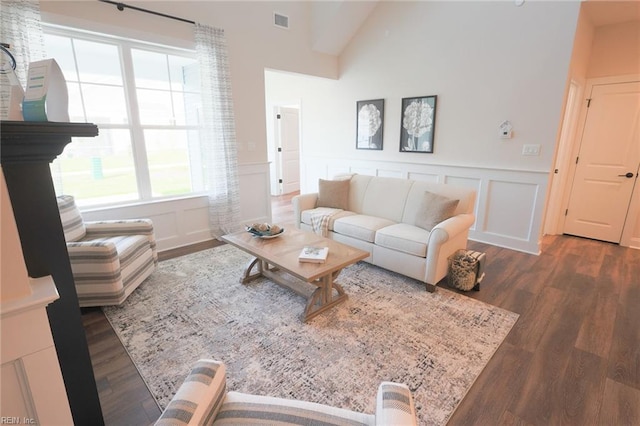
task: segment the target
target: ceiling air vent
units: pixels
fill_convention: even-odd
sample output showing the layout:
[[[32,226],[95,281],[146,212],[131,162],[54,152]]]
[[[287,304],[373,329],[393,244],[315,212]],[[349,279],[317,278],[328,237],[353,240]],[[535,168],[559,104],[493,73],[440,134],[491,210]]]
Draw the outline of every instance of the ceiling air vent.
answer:
[[[274,13],[274,24],[275,26],[280,28],[287,29],[289,28],[289,17],[278,13]]]

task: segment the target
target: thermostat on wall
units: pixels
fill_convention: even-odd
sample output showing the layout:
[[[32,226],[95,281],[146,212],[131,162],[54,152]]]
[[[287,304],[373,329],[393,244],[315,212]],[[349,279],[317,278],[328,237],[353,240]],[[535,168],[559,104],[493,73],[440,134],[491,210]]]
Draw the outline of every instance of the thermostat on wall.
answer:
[[[506,139],[510,139],[512,136],[512,127],[511,123],[507,120],[504,120],[499,126],[499,131],[500,137]]]

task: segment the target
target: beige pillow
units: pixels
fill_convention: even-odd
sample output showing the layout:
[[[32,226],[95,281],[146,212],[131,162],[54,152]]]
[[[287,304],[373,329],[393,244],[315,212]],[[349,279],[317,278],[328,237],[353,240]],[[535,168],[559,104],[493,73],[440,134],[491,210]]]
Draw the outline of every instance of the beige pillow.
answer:
[[[439,223],[453,216],[459,201],[458,199],[452,199],[425,190],[421,206],[416,216],[415,225],[430,231]]]
[[[327,180],[319,179],[319,186],[318,199],[316,207],[324,207],[335,208],[344,210],[348,210],[348,201],[350,180]]]

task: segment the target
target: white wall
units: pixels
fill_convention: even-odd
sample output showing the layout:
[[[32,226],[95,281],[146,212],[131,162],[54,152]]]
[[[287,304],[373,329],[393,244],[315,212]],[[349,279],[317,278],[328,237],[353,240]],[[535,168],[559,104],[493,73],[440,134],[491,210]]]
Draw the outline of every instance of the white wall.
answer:
[[[0,166],[0,233],[2,237],[0,241],[0,302],[4,302],[8,300],[25,298],[31,295],[31,289],[29,283],[27,270],[23,255],[19,236],[8,191],[3,172]]]
[[[142,1],[126,3],[210,25],[224,29],[227,38],[231,73],[238,146],[238,159],[240,163],[266,162],[266,141],[264,89],[264,68],[273,68],[333,78],[337,75],[337,57],[313,52],[310,47],[310,5],[306,2],[259,2],[203,1]],[[95,1],[51,1],[43,0],[41,4],[42,21],[180,47],[194,48],[193,29],[191,25],[127,9],[121,12],[112,5]],[[284,30],[273,26],[273,12],[278,12],[289,16],[290,30]]]
[[[352,169],[362,169],[368,174],[408,176],[416,172],[452,181],[448,176],[470,179],[479,188],[478,218],[471,238],[530,252],[538,252],[548,177],[553,160],[580,2],[529,2],[518,8],[511,2],[380,2],[340,58],[339,78],[335,80],[267,73],[267,102],[276,102],[280,99],[301,99],[303,165],[307,165],[302,190],[314,190],[317,177],[348,165]],[[401,98],[437,94],[434,154],[399,153]],[[357,100],[385,98],[384,149],[380,151],[359,151],[355,149],[355,107]],[[514,138],[505,140],[498,137],[498,125],[507,118],[514,125]],[[540,156],[521,156],[523,144],[540,144]]]
[[[312,51],[311,46],[311,4],[307,2],[276,2],[184,1],[156,2],[143,1],[126,3],[225,29],[227,39],[232,81],[238,152],[242,223],[271,220],[265,115],[264,68],[273,68],[333,78],[337,77],[337,57]],[[41,13],[44,22],[185,48],[194,48],[193,29],[191,25],[131,10],[118,11],[115,6],[95,1],[58,1],[42,0]],[[113,208],[83,212],[85,220],[93,220],[147,217],[154,220],[159,250],[165,250],[209,239],[206,197],[201,196],[145,203],[137,203]],[[290,29],[284,30],[273,26],[273,12],[289,16]]]
[[[640,22],[632,22],[602,26],[595,29],[588,70],[588,77],[592,78],[636,74],[640,73],[640,51],[638,50],[640,46]]]

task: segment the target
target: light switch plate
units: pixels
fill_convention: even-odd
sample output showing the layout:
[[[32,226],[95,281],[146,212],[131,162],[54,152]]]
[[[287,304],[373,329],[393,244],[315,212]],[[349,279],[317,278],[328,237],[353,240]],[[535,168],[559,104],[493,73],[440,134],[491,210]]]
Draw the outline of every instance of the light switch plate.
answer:
[[[540,148],[541,148],[540,144],[524,144],[522,150],[522,155],[525,156],[538,156],[540,153]]]

